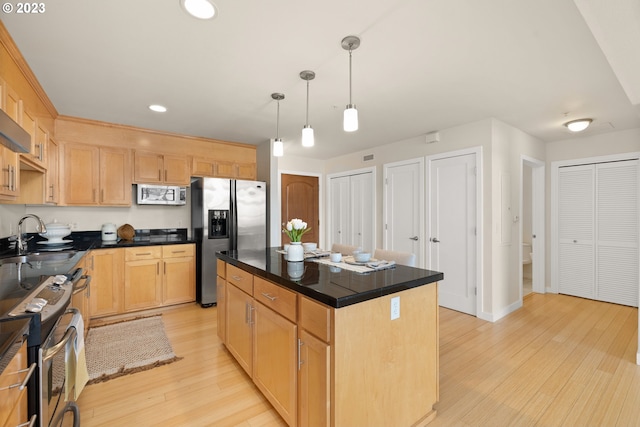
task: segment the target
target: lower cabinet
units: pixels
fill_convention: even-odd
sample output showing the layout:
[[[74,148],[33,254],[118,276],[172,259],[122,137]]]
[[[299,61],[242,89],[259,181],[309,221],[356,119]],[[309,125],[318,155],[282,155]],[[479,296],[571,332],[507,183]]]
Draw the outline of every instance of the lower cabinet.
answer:
[[[91,296],[91,316],[100,317],[195,301],[195,249],[193,244],[174,245],[145,246],[110,249],[100,249],[92,251],[94,267]]]
[[[104,249],[92,250],[90,254],[93,260],[92,290],[90,297],[90,309],[92,317],[100,317],[118,314],[122,312],[122,301],[124,273],[123,274],[124,260],[124,249],[115,248],[113,249]]]
[[[28,374],[27,363],[26,340],[18,352],[8,363],[0,376],[0,425],[5,426],[28,425],[27,392],[27,387],[21,390],[19,386],[23,383]]]
[[[252,337],[253,333],[253,298],[232,284],[228,282],[226,291],[226,300],[227,328],[226,341],[227,347],[236,359],[242,368],[251,376],[253,372],[253,365],[252,361],[253,355]]]

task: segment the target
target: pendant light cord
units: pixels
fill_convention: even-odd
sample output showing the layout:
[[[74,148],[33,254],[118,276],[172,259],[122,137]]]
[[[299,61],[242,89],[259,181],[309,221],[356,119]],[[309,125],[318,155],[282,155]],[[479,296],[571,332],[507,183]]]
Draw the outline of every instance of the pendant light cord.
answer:
[[[352,102],[352,50],[351,48],[352,44],[350,44],[349,53],[349,103],[351,106]]]
[[[307,80],[307,90],[306,109],[306,124],[308,127],[309,121],[308,122],[309,105],[309,80]]]
[[[276,134],[276,139],[279,139],[279,103],[280,101],[278,99],[277,104],[277,117]]]

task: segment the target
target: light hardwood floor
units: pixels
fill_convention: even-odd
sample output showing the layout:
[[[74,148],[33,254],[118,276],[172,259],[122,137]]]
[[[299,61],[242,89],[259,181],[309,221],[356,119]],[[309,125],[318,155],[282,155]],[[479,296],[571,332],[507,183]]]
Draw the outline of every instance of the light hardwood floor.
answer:
[[[633,308],[560,295],[532,294],[525,299],[524,307],[495,323],[491,323],[447,309],[440,308],[440,400],[436,407],[439,413],[430,426],[640,426],[640,366],[636,365],[638,310]],[[285,424],[220,343],[216,334],[216,308],[203,309],[194,304],[163,311],[163,318],[175,353],[185,358],[173,364],[87,387],[79,398],[82,426],[281,426]]]

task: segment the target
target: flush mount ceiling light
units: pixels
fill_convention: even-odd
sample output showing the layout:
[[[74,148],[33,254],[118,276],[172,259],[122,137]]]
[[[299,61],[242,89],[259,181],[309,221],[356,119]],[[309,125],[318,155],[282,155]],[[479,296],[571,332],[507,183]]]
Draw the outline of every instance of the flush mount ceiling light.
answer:
[[[566,123],[564,123],[564,126],[568,128],[570,131],[575,132],[579,132],[584,130],[589,127],[589,126],[592,122],[594,120],[589,118],[585,118],[583,119],[579,119],[570,121]]]
[[[163,113],[167,111],[167,109],[165,106],[157,104],[153,104],[148,106],[149,109],[155,112]]]
[[[306,121],[302,131],[302,145],[305,147],[312,147],[314,144],[314,133],[313,128],[309,125],[308,121],[309,103],[309,81],[315,79],[315,73],[312,71],[306,70],[301,72],[300,73],[300,77],[307,82],[307,88],[306,111]]]
[[[281,93],[272,93],[271,96],[273,99],[277,101],[277,109],[276,132],[276,137],[274,141],[273,150],[273,155],[276,157],[283,157],[283,143],[279,136],[279,102],[285,98],[285,95]]]
[[[360,44],[360,39],[356,36],[346,36],[341,43],[342,48],[349,51],[349,103],[344,111],[343,129],[347,132],[352,132],[358,130],[358,113],[355,104],[352,103],[352,51],[358,48]]]
[[[217,12],[216,8],[214,4],[208,0],[180,0],[181,5],[185,11],[194,17],[205,20],[214,18],[216,16]]]

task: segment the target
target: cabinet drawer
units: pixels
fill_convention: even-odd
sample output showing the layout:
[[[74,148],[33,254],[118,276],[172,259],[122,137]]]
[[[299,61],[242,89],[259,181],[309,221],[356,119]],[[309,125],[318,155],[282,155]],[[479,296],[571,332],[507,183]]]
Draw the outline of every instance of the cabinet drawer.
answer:
[[[253,293],[253,275],[250,273],[229,264],[227,267],[227,273],[226,277],[228,282],[233,284],[247,293],[247,294],[252,295]]]
[[[144,247],[125,248],[125,261],[145,260],[152,259],[156,259],[161,258],[162,254],[162,247],[158,246],[142,246]]]
[[[168,245],[162,246],[162,254],[163,258],[167,258],[186,257],[194,256],[194,244],[182,244],[180,245]]]
[[[21,397],[21,392],[18,386],[24,381],[27,375],[26,371],[27,367],[26,340],[12,359],[8,363],[0,377],[0,425],[4,425],[5,421],[13,411],[14,407]]]
[[[296,294],[293,292],[259,277],[254,277],[254,299],[260,302],[274,311],[279,314],[295,323],[296,319]]]
[[[326,342],[331,342],[331,308],[304,297],[300,297],[299,316],[298,322],[299,326]]]
[[[226,279],[226,263],[223,261],[219,259],[217,259],[217,275],[224,279],[225,277]]]

